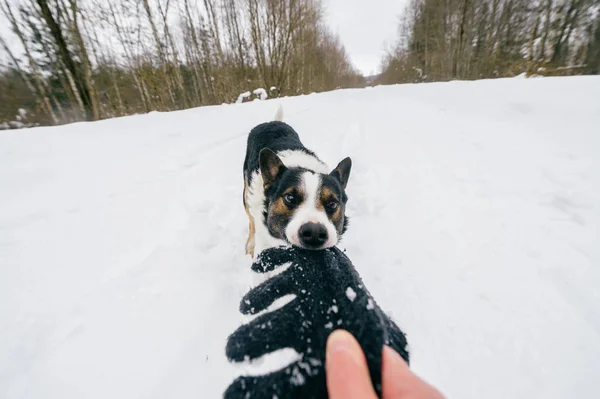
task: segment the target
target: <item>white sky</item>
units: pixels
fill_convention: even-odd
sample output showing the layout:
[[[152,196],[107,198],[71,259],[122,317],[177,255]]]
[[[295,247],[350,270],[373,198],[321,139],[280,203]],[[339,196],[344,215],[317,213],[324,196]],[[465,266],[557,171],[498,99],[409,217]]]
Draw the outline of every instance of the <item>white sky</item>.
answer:
[[[366,76],[379,72],[380,62],[386,45],[393,43],[395,39],[400,15],[404,10],[407,0],[324,0],[326,23],[334,33],[338,33],[355,66]],[[0,33],[9,43],[13,47],[18,44],[18,40],[10,31],[8,24],[3,15],[0,15]],[[0,53],[0,62],[6,62],[6,57]]]
[[[332,31],[339,34],[342,42],[345,46],[355,66],[366,76],[379,72],[380,63],[386,45],[391,44],[395,41],[400,16],[408,0],[324,0],[326,19],[327,23]]]

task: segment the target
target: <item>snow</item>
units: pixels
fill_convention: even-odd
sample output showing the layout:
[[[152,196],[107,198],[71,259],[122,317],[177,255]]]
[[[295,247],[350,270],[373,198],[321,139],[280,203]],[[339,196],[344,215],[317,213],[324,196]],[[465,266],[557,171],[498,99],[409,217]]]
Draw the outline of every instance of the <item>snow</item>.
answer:
[[[249,318],[238,314],[239,302],[254,280],[244,253],[248,222],[241,203],[241,172],[247,132],[258,123],[270,120],[282,103],[286,121],[296,128],[305,144],[331,165],[350,155],[354,165],[348,185],[350,227],[342,243],[376,302],[390,313],[408,335],[413,369],[452,398],[548,398],[593,397],[600,389],[600,245],[600,103],[600,77],[563,78],[517,79],[376,87],[368,90],[347,90],[232,106],[219,106],[52,127],[0,132],[0,398],[218,398],[240,370],[227,362],[223,353],[227,336]]]
[[[305,377],[301,374],[300,370],[296,367],[295,366],[292,370],[292,375],[290,380],[292,384],[297,385],[304,385],[305,381]]]
[[[245,99],[251,96],[251,93],[248,91],[241,93],[238,97],[236,101],[238,104],[243,102],[244,100]]]
[[[261,101],[266,100],[268,97],[267,91],[263,88],[258,88],[253,91],[253,92]]]
[[[254,90],[253,89],[252,93],[250,91],[244,92],[240,94],[235,102],[236,104],[243,103],[245,99],[246,99],[250,98],[253,94],[257,97],[252,101],[263,101],[267,99],[268,99],[268,95],[267,91],[263,88],[258,88]]]
[[[21,118],[18,114],[16,117],[17,120],[8,122],[11,127],[15,129],[20,129],[26,127],[26,125],[22,122],[20,120]]]
[[[346,292],[345,290],[346,295],[351,302],[353,302],[355,299],[357,295],[355,291],[350,287],[351,286],[347,287]]]
[[[301,355],[293,349],[289,348],[285,348],[267,354],[255,360],[246,360],[235,365],[237,373],[249,376],[259,376],[280,370],[282,364],[290,364],[302,359]],[[216,393],[214,397],[220,397]]]

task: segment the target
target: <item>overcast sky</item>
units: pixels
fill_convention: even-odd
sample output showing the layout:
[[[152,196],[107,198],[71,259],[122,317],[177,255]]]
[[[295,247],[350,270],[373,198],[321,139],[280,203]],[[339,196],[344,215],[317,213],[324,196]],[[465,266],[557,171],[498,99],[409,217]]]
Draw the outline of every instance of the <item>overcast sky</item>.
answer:
[[[324,0],[326,19],[328,24],[334,33],[338,33],[355,66],[365,75],[369,75],[379,72],[380,63],[386,44],[392,44],[396,37],[399,18],[408,0]]]
[[[395,40],[399,18],[408,0],[324,0],[326,22],[332,31],[339,34],[355,66],[366,76],[379,72],[380,63],[386,44],[391,44]],[[18,39],[11,33],[5,18],[0,16],[0,34],[13,46],[18,45]],[[6,57],[0,53],[0,62],[6,62]]]

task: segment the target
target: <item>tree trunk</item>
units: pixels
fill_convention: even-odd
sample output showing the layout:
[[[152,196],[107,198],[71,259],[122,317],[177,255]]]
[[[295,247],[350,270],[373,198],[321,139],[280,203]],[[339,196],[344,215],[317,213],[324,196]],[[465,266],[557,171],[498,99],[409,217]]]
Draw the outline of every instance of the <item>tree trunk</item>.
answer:
[[[79,12],[76,0],[69,0],[71,8],[72,14],[73,33],[77,42],[79,49],[84,82],[89,94],[89,99],[93,117],[93,120],[98,120],[100,117],[98,105],[92,73],[92,67],[83,38],[81,34],[78,22],[78,16]]]
[[[125,37],[124,33],[120,27],[120,24],[117,20],[117,14],[110,1],[108,4],[110,13],[120,42],[123,48],[125,58],[132,73],[133,78],[145,111],[150,112],[153,108],[151,99],[148,95],[143,83],[138,66],[134,64],[131,50],[127,44],[127,37]]]
[[[169,63],[173,66],[171,69],[174,81],[177,86],[182,104],[177,104],[178,108],[182,107],[187,108],[188,104],[186,93],[184,88],[183,79],[181,75],[178,51],[176,47],[167,22],[169,1],[164,12],[162,7],[158,1],[158,9],[163,21],[163,31],[167,45],[171,50],[173,57],[173,61]]]
[[[177,109],[177,105],[174,94],[168,70],[168,63],[165,52],[164,46],[159,36],[157,28],[152,16],[151,10],[149,5],[148,0],[143,0],[143,4],[148,20],[150,24],[153,36],[155,41],[163,72],[164,73],[165,83],[171,104],[172,109]]]
[[[456,54],[455,65],[453,73],[453,77],[462,78],[462,69],[460,64],[464,57],[464,45],[466,26],[466,21],[467,13],[469,6],[469,0],[464,0],[462,11],[461,21],[459,29],[459,33],[457,49]]]
[[[192,48],[194,56],[193,65],[194,76],[196,81],[197,90],[197,94],[198,100],[200,104],[204,104],[203,92],[207,86],[203,84],[203,78],[200,74],[202,67],[201,55],[202,53],[200,42],[196,33],[196,27],[194,24],[192,16],[190,11],[189,4],[188,0],[184,0],[184,4],[186,16],[186,20],[188,25],[188,31],[191,36],[193,45]]]
[[[567,32],[567,28],[573,23],[577,15],[580,2],[579,0],[572,0],[570,4],[563,23],[559,33],[558,37],[554,46],[553,53],[550,59],[550,63],[553,64],[558,63],[561,52],[562,48],[566,42],[565,38],[568,37],[564,34]]]
[[[81,99],[85,112],[86,120],[90,121],[95,119],[95,115],[90,87],[87,85],[86,80],[69,52],[67,43],[63,35],[62,30],[54,18],[46,0],[35,0],[40,8],[43,17],[47,25],[56,44],[59,56],[68,72],[74,80],[75,89]]]
[[[47,114],[55,125],[58,124],[58,120],[50,103],[43,80],[40,75],[38,67],[30,52],[29,47],[16,20],[9,3],[5,0],[5,4],[2,6],[2,10],[11,23],[14,32],[18,37],[23,47],[33,74],[33,82],[29,79],[20,67],[16,58],[7,45],[3,38],[0,38],[3,47],[15,65],[24,81],[28,87],[36,97],[36,101],[39,105]],[[37,87],[37,93],[35,88],[35,87]]]
[[[600,15],[596,22],[596,28],[594,31],[593,24],[590,28],[590,37],[588,46],[587,50],[586,61],[587,74],[600,74]]]
[[[7,54],[15,66],[19,74],[28,88],[35,97],[36,103],[40,109],[44,109],[52,121],[54,125],[58,124],[58,121],[48,98],[45,93],[43,86],[38,84],[38,91],[32,82],[21,68],[18,63],[18,61],[7,45],[4,39],[0,36],[0,44]]]

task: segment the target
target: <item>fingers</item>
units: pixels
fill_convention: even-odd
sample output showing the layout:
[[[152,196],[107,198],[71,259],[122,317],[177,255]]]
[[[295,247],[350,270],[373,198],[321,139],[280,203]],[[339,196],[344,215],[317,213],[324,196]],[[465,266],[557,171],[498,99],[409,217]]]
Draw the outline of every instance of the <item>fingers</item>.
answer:
[[[234,332],[228,339],[226,347],[226,355],[230,361],[239,362],[245,360],[251,360],[280,349],[291,347],[300,353],[302,348],[298,348],[291,346],[290,337],[281,333],[281,326],[286,326],[285,330],[295,331],[299,319],[296,313],[288,311],[285,307],[261,316],[247,324],[243,325]]]
[[[255,314],[260,312],[267,308],[276,300],[286,295],[294,293],[296,286],[296,280],[289,278],[288,271],[286,271],[281,274],[273,277],[254,288],[244,296],[240,304],[240,312],[243,314]]]
[[[335,330],[328,338],[326,349],[326,372],[327,386],[330,399],[376,399],[377,397],[373,388],[370,377],[365,356],[359,344],[351,334],[344,330]]]
[[[254,377],[252,376],[243,376],[236,379],[227,389],[223,396],[224,399],[235,399],[255,397],[263,397],[267,398],[278,397],[282,397],[286,394],[294,396],[294,387],[290,382],[289,374],[286,373],[285,369],[267,375]]]
[[[282,370],[262,376],[243,376],[236,379],[227,389],[223,396],[226,399],[235,399],[257,397],[271,398],[274,397],[285,397],[286,394],[293,398],[295,387],[290,383],[289,372],[287,368]]]
[[[409,368],[407,364],[401,357],[401,356],[388,346],[384,346],[382,356],[382,390],[384,399],[444,399],[440,392],[414,374]]]
[[[252,270],[259,273],[265,273],[273,270],[281,266],[286,263],[291,262],[295,259],[295,249],[286,247],[274,247],[263,250],[258,256],[256,260],[251,267]]]
[[[269,388],[268,384],[265,388],[262,383],[261,385],[261,380],[257,377],[250,377],[242,376],[233,381],[226,390],[223,396],[224,399],[235,399],[244,398],[247,392],[255,392],[253,391],[262,392],[258,389],[267,389]]]

